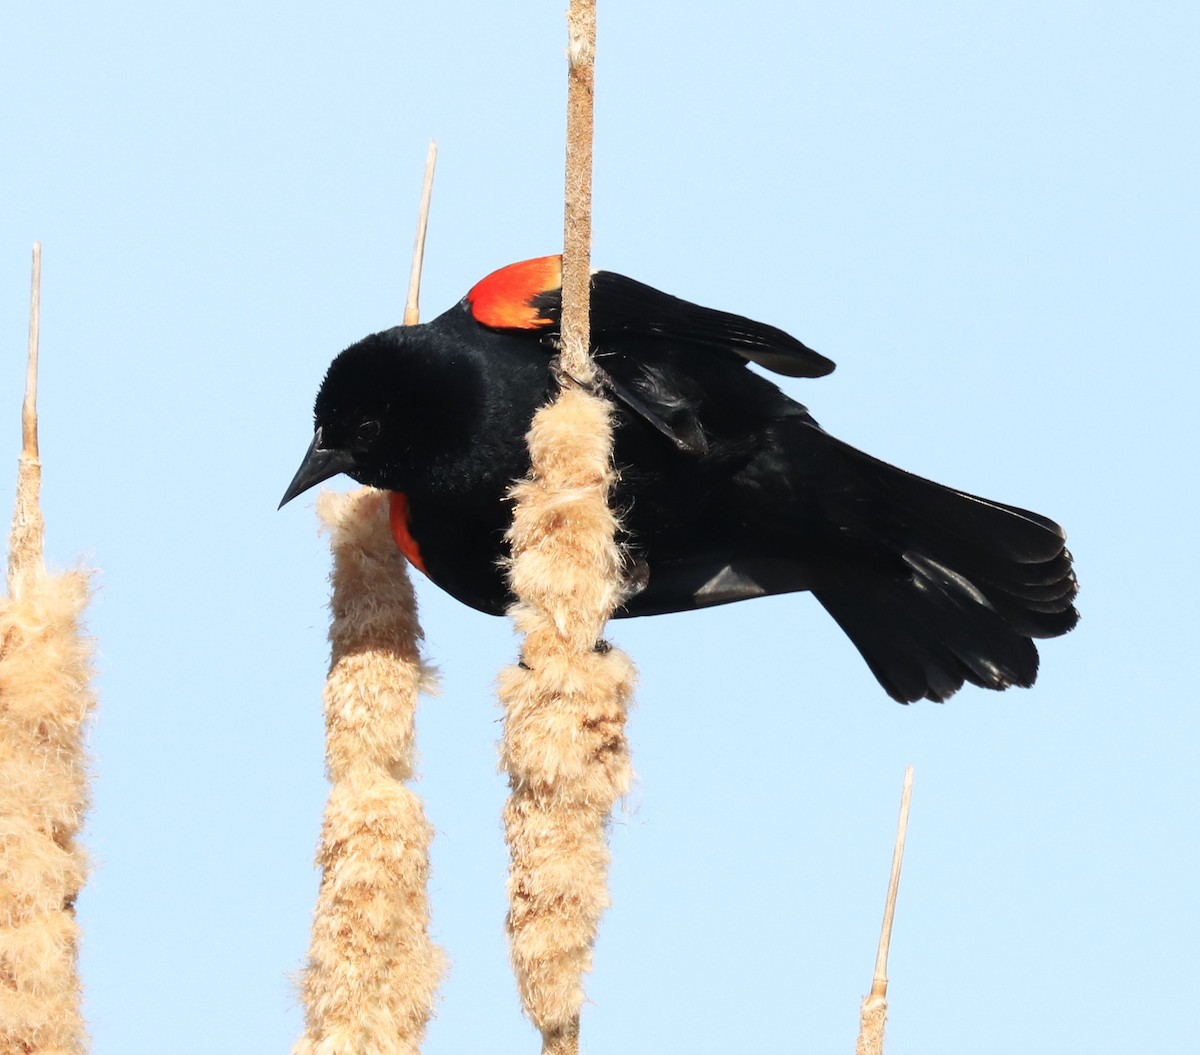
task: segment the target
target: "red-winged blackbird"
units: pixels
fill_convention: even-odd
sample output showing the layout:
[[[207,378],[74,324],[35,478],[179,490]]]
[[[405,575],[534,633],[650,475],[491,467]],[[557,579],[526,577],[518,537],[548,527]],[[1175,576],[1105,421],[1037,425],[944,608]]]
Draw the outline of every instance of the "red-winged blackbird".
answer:
[[[808,412],[747,366],[749,362],[791,377],[821,377],[835,365],[777,328],[689,303],[617,274],[597,271],[592,278],[591,337],[596,364],[616,406],[615,461],[620,476],[614,494],[637,583],[616,616],[669,613],[784,592],[810,590],[856,645],[882,686],[898,701],[945,700],[967,681],[991,689],[1034,683],[1039,656],[1031,638],[1059,636],[1076,625],[1076,581],[1062,528],[1038,514],[946,488],[876,460],[825,433]],[[332,362],[315,402],[315,437],[282,502],[338,473],[392,492],[392,533],[410,561],[455,598],[483,612],[501,614],[511,599],[500,563],[511,515],[508,487],[529,470],[525,435],[535,410],[551,396],[561,303],[561,264],[557,256],[510,265],[479,282],[460,303],[430,323],[377,332],[347,349]]]

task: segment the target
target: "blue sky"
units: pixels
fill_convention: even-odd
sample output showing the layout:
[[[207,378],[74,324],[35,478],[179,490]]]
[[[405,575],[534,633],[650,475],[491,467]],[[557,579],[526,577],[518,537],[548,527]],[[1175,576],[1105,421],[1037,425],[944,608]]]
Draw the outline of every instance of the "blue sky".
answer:
[[[1001,696],[967,689],[946,705],[895,706],[815,601],[793,596],[613,628],[642,673],[630,729],[638,785],[612,826],[614,907],[604,921],[584,1021],[584,1051],[850,1050],[870,978],[904,764],[916,766],[913,814],[891,962],[889,1051],[991,1055],[1187,1049],[1196,984],[1196,604],[1197,160],[1197,7],[1181,3],[640,4],[600,0],[594,260],[680,295],[781,325],[840,364],[829,379],[785,383],[830,431],[876,455],[949,484],[1046,513],[1067,526],[1083,587],[1079,630],[1045,646],[1038,687]],[[0,509],[12,508],[32,241],[44,241],[41,422],[49,559],[100,568],[90,626],[98,641],[101,707],[91,738],[96,781],[88,838],[96,869],[80,905],[86,1007],[97,1055],[286,1051],[301,1027],[291,976],[303,960],[317,877],[310,864],[325,795],[319,692],[326,663],[327,550],[308,499],[274,510],[310,438],[312,398],[329,358],[360,336],[400,320],[426,141],[441,145],[421,304],[430,318],[494,267],[560,247],[565,82],[563,4],[158,4],[9,4],[0,42],[0,416],[9,413],[10,472],[0,472]],[[421,793],[436,830],[432,885],[435,935],[454,961],[426,1053],[537,1051],[507,970],[494,674],[516,648],[508,624],[467,611],[421,582],[422,619],[444,689],[420,711]]]

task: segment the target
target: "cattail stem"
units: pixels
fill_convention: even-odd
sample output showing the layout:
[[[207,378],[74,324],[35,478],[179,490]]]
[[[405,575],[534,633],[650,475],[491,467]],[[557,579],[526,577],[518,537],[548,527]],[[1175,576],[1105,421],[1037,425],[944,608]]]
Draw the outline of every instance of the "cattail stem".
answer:
[[[30,309],[26,380],[22,414],[22,450],[18,460],[18,475],[7,569],[7,583],[10,596],[15,597],[21,592],[23,576],[43,567],[44,524],[40,508],[41,465],[39,460],[37,412],[36,408],[40,319],[41,243],[34,242],[32,253]]]
[[[419,294],[424,251],[437,153],[437,142],[431,139],[428,150],[417,226],[416,231],[407,300],[403,319],[404,325],[416,325],[419,321]]]
[[[38,437],[36,403],[40,316],[41,243],[35,241],[32,252],[31,279],[31,296],[26,384],[22,415],[23,453],[26,457],[36,459],[38,455]]]
[[[39,503],[40,468],[37,446],[36,376],[39,311],[40,246],[35,244],[27,383],[22,414],[23,438],[8,564],[8,597],[0,600],[0,1052],[4,1055],[82,1055],[86,1047],[77,964],[79,933],[73,906],[88,872],[85,856],[75,842],[88,801],[88,775],[82,735],[95,703],[90,685],[92,652],[80,624],[89,593],[89,579],[82,571],[48,576],[43,563],[43,529]]]
[[[561,359],[565,386],[554,403],[537,411],[529,433],[530,475],[513,489],[510,583],[519,602],[509,611],[524,638],[520,663],[501,672],[499,692],[505,711],[501,767],[509,776],[511,793],[504,816],[511,861],[508,924],[514,969],[524,1008],[542,1034],[544,1055],[577,1055],[584,973],[589,970],[600,917],[608,905],[606,824],[614,804],[629,788],[631,771],[624,725],[635,674],[627,656],[600,641],[605,623],[620,599],[623,567],[608,498],[613,481],[611,412],[606,402],[570,381],[586,382],[594,376],[589,350],[590,222],[595,0],[572,0],[569,15],[569,81]]]
[[[563,372],[580,381],[589,381],[593,375],[589,349],[590,266],[594,104],[594,61],[596,42],[596,0],[571,0],[568,12],[568,87],[561,335]]]
[[[887,963],[905,843],[913,776],[913,766],[907,766],[905,772],[897,833],[890,875],[883,922],[871,990],[862,1003],[860,1011],[860,1032],[856,1048],[856,1055],[882,1055],[887,1006]]]

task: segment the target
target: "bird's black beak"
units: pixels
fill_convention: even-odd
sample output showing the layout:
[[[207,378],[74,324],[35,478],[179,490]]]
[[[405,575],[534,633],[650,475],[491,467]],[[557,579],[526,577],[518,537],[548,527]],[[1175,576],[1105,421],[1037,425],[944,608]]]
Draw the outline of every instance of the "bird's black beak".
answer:
[[[340,473],[349,471],[356,464],[352,452],[339,449],[322,449],[322,430],[318,428],[299,468],[284,494],[278,509],[313,486]]]

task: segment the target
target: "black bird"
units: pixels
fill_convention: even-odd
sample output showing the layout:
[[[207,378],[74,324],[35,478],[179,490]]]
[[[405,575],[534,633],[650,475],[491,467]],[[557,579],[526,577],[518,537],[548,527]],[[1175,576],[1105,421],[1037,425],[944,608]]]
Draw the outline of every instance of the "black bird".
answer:
[[[947,699],[966,682],[992,689],[1033,685],[1039,665],[1034,639],[1060,636],[1075,627],[1077,584],[1062,528],[1041,515],[935,484],[868,456],[823,431],[810,413],[747,365],[751,362],[788,377],[821,377],[835,365],[779,329],[680,300],[618,274],[598,272],[592,276],[592,342],[595,359],[616,405],[615,462],[620,475],[614,498],[623,513],[623,541],[638,572],[618,617],[670,613],[773,594],[809,589],[849,636],[885,690],[900,702]],[[453,597],[485,613],[502,614],[511,599],[500,564],[511,514],[509,485],[529,470],[525,434],[535,410],[551,395],[561,301],[561,260],[556,255],[511,265],[480,281],[458,305],[426,325],[388,329],[352,345],[332,362],[315,402],[315,437],[282,502],[339,472],[392,493],[392,534],[411,561]]]

